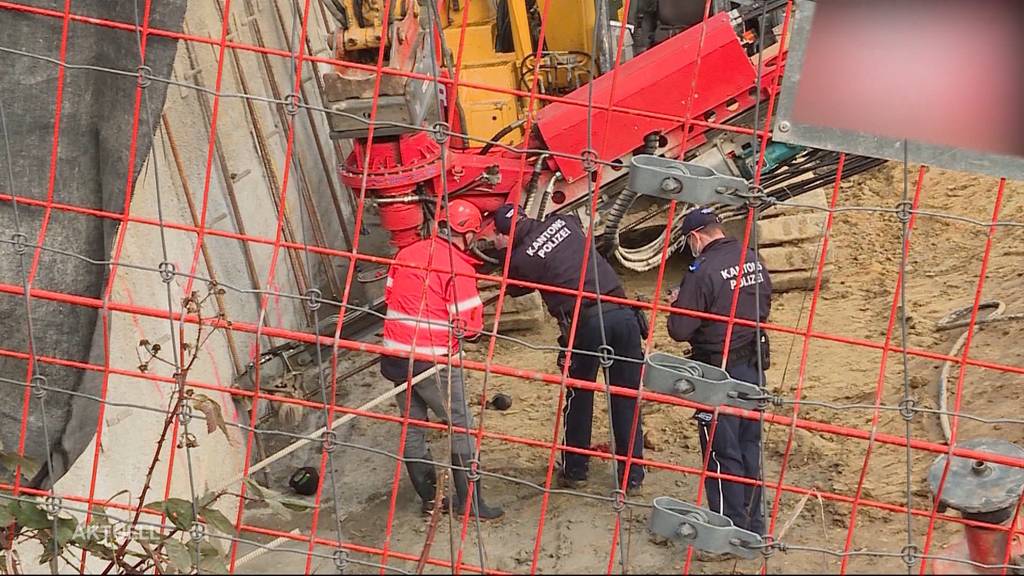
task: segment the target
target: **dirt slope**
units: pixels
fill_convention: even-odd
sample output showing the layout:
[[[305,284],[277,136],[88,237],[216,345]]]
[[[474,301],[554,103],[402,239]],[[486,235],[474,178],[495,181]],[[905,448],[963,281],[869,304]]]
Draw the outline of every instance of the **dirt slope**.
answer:
[[[894,215],[861,211],[837,212],[828,249],[835,256],[833,278],[814,305],[813,331],[882,344],[885,337],[900,260],[900,224]],[[923,216],[918,219],[911,241],[907,279],[908,338],[910,347],[945,354],[963,330],[936,332],[934,323],[951,309],[973,303],[988,227]],[[838,410],[805,406],[798,410],[802,418],[870,431],[882,352],[868,347],[812,339],[807,348],[807,365],[802,369],[803,339],[779,334],[773,336],[774,364],[767,377],[770,388],[791,399],[798,384],[805,399],[868,406]],[[539,551],[539,572],[608,572],[616,516],[609,502],[555,493],[549,499]],[[525,484],[487,479],[487,498],[505,507],[507,518],[479,527],[488,567],[518,573],[530,571],[543,499],[542,492]],[[865,460],[868,442],[796,430],[784,484],[854,496]],[[486,429],[550,443],[559,388],[541,383],[492,377],[487,390],[510,393],[516,403],[508,412],[484,412]],[[842,550],[851,521],[849,504],[811,497],[801,506],[800,495],[782,493],[776,529],[789,526],[783,538],[790,544]],[[999,181],[933,170],[926,175],[920,200],[921,209],[990,221]],[[672,465],[700,467],[692,410],[646,403],[644,411],[653,446],[647,457]],[[1009,313],[1024,311],[1021,294],[1024,229],[1000,226],[994,236],[982,299],[1003,299]],[[686,550],[678,545],[656,545],[646,537],[646,508],[630,506],[623,514],[622,546],[630,573],[680,573]],[[968,368],[963,379],[963,410],[990,418],[1015,417],[1019,411],[1016,390],[1024,379],[987,369]],[[868,462],[862,497],[901,506],[906,501],[905,449],[875,443]],[[483,445],[483,461],[487,470],[543,485],[551,450],[489,439]],[[842,185],[837,201],[840,207],[896,207],[903,190],[903,167],[893,164]],[[864,506],[858,509],[852,549],[897,552],[906,544],[906,516]],[[970,357],[1013,366],[1024,366],[1024,349],[1016,344],[1023,324],[1011,321],[979,330],[970,347]],[[417,556],[426,535],[414,495],[403,477],[390,547]],[[386,496],[345,520],[346,538],[370,546],[382,545],[389,501]],[[911,356],[908,363],[911,393],[918,406],[934,409],[941,362]],[[698,486],[694,476],[656,469],[650,473],[640,503],[662,494],[693,502]],[[791,551],[768,560],[768,572],[839,571],[839,559],[816,552]],[[555,355],[503,340],[498,347],[495,362],[552,371]],[[803,328],[811,310],[812,294],[795,292],[776,298],[771,322]],[[1003,437],[1024,444],[1024,427],[1017,424],[985,424],[967,420],[959,426],[958,438]],[[776,483],[790,429],[768,425],[765,430],[766,480]],[[882,403],[895,406],[903,397],[902,355],[892,352],[882,375]],[[924,478],[935,454],[913,452],[911,487],[915,507],[930,511],[931,502]],[[1024,221],[1024,186],[1007,185],[998,216],[1002,221]],[[852,572],[889,572],[906,570],[900,559],[855,555],[847,568]],[[935,414],[917,414],[910,423],[911,433],[916,439],[944,442]],[[459,546],[460,524],[451,533],[447,516],[437,534],[431,555],[443,558]],[[589,494],[605,498],[613,488],[608,462],[593,462]],[[694,572],[759,571],[759,561],[692,565]],[[893,410],[881,412],[877,432],[903,436],[906,422]],[[627,277],[628,292],[653,295],[656,273]],[[604,397],[596,397],[595,444],[607,442]],[[465,562],[479,563],[476,527],[471,523],[463,548]],[[668,340],[661,317],[654,349],[679,353],[679,346]],[[550,324],[528,338],[539,345],[553,345],[557,330]],[[939,523],[936,554],[959,528]],[[922,547],[928,518],[914,519],[914,542]],[[671,260],[665,281],[678,283],[681,264]],[[470,382],[477,398],[483,378],[477,374]],[[413,571],[414,563],[389,560],[391,565]],[[911,168],[910,195],[915,191],[916,167]],[[793,405],[772,409],[788,416]],[[956,388],[958,371],[954,366],[951,390]],[[898,322],[892,343],[901,341]],[[378,570],[355,566],[353,572]]]

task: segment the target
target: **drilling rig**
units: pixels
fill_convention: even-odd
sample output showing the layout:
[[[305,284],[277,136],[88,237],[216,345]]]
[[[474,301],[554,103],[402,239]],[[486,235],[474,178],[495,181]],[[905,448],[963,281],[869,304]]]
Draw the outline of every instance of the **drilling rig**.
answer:
[[[338,21],[332,48],[340,64],[324,76],[332,137],[351,141],[352,151],[339,171],[342,181],[378,207],[381,223],[396,250],[429,234],[438,197],[468,199],[485,218],[508,199],[518,199],[529,215],[540,218],[557,211],[575,211],[594,224],[598,248],[628,269],[644,272],[658,265],[667,228],[671,251],[683,245],[680,229],[683,206],[670,229],[666,224],[668,202],[641,197],[626,187],[630,157],[636,154],[650,154],[702,164],[720,173],[754,180],[760,155],[764,156],[759,183],[762,192],[776,199],[789,199],[835,180],[839,154],[769,142],[761,149],[757,130],[762,129],[786,52],[781,33],[786,0],[745,1],[713,0],[705,21],[705,1],[635,0],[612,20],[606,0],[391,0],[328,0]],[[842,175],[846,178],[882,163],[872,158],[847,158]],[[482,260],[497,263],[488,248],[494,227],[485,226],[473,250]],[[589,210],[597,173],[600,177],[596,214],[591,217]],[[726,220],[746,217],[745,208],[724,210]],[[375,70],[379,54],[390,71],[378,77]]]
[[[746,1],[713,0],[706,20],[703,0],[634,0],[612,20],[605,0],[324,0],[337,21],[331,44],[337,64],[323,76],[330,135],[352,149],[340,166],[340,178],[364,209],[374,207],[395,251],[431,234],[440,200],[465,199],[480,211],[484,225],[472,248],[486,273],[500,268],[500,252],[494,248],[493,211],[510,200],[518,201],[532,218],[568,211],[593,224],[597,248],[627,270],[642,272],[659,266],[667,232],[671,252],[684,246],[680,223],[688,207],[679,206],[671,228],[667,220],[669,202],[628,189],[630,159],[637,154],[655,155],[697,163],[721,173],[754,181],[760,164],[759,189],[775,200],[786,200],[835,183],[839,154],[768,141],[762,148],[760,140],[786,51],[782,41],[787,0]],[[770,234],[759,234],[762,254],[777,289],[811,287],[817,275],[817,248],[826,212],[772,217],[768,208],[763,225],[793,218]],[[265,352],[259,360],[268,386],[312,363],[313,348],[292,343]],[[378,314],[344,310],[342,337],[361,341],[379,330],[382,297],[366,304]],[[537,325],[531,309],[516,320],[507,303],[502,318],[502,331]],[[882,160],[846,156],[843,178],[877,167]],[[366,284],[385,278],[387,268],[361,265],[357,278]],[[746,207],[718,208],[726,222],[746,219]],[[332,336],[339,318],[332,314],[316,330]],[[251,389],[251,363],[238,385]],[[593,190],[597,189],[596,210],[592,210]]]

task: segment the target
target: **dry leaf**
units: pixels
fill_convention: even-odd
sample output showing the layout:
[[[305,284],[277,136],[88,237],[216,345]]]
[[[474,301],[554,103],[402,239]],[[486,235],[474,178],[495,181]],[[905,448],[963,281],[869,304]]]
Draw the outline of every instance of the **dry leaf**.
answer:
[[[192,398],[193,406],[204,414],[206,420],[207,432],[210,433],[218,429],[222,431],[229,444],[235,445],[228,431],[225,423],[220,405],[213,399],[203,394],[197,394]]]

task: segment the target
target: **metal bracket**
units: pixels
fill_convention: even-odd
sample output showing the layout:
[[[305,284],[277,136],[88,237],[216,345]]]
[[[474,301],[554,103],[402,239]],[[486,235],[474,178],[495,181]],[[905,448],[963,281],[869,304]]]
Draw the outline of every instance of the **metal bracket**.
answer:
[[[657,352],[648,356],[646,360],[647,367],[644,377],[643,388],[656,392],[676,396],[698,403],[710,406],[719,406],[724,405],[751,410],[761,410],[767,407],[769,399],[757,385],[733,379],[726,371],[714,366],[664,353]]]
[[[653,509],[648,522],[648,531],[663,538],[677,540],[703,551],[716,554],[731,554],[748,559],[760,556],[766,545],[763,537],[753,532],[736,527],[728,517],[698,506],[669,497],[662,496],[653,499]]]
[[[741,178],[719,174],[711,168],[697,164],[650,155],[639,155],[632,157],[628,188],[640,194],[699,205],[718,204],[743,205],[756,196],[749,195],[749,183]]]

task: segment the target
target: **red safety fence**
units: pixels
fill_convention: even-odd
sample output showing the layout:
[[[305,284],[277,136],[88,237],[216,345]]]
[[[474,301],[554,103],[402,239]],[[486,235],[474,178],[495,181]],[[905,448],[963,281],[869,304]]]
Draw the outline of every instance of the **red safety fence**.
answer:
[[[45,374],[57,366],[102,375],[94,448],[78,457],[91,463],[91,482],[79,493],[25,485],[25,474],[2,486],[3,497],[20,504],[40,503],[47,516],[27,528],[59,534],[64,512],[82,513],[83,522],[96,522],[108,509],[130,515],[133,525],[190,533],[196,543],[205,539],[221,543],[223,567],[232,572],[245,573],[240,549],[268,547],[267,558],[298,553],[310,574],[315,561],[332,560],[338,569],[410,572],[428,565],[455,572],[487,573],[554,571],[551,556],[567,554],[550,534],[573,538],[571,527],[551,525],[566,508],[553,504],[557,498],[611,511],[603,555],[576,559],[575,569],[590,572],[694,570],[694,547],[654,548],[668,561],[658,567],[626,551],[647,545],[637,521],[653,511],[652,500],[662,495],[701,505],[705,502],[704,481],[708,477],[764,487],[767,534],[758,548],[760,568],[767,572],[802,570],[823,558],[841,572],[907,568],[927,573],[935,561],[950,560],[966,569],[978,568],[976,560],[945,555],[944,547],[964,526],[1011,534],[1002,561],[990,569],[1004,574],[1015,569],[1016,512],[1009,523],[965,519],[940,505],[950,458],[941,472],[938,494],[927,492],[927,484],[913,464],[946,454],[1015,469],[1024,468],[1024,459],[958,446],[958,432],[967,420],[993,427],[986,437],[1006,437],[1005,428],[1023,423],[1015,419],[964,410],[975,373],[1009,377],[1024,374],[1024,364],[975,356],[974,338],[983,318],[993,247],[1000,231],[1022,225],[1004,219],[1001,211],[1008,190],[1005,178],[995,187],[989,220],[927,209],[922,201],[930,191],[926,167],[903,166],[904,195],[895,207],[861,205],[847,195],[842,182],[846,156],[840,155],[834,180],[827,188],[828,207],[817,253],[815,281],[800,306],[796,324],[736,319],[739,287],[733,292],[729,316],[672,308],[663,302],[680,272],[671,268],[671,226],[685,206],[668,204],[666,234],[652,292],[643,298],[600,297],[602,300],[637,307],[650,315],[645,354],[661,351],[679,355],[680,349],[667,349],[657,339],[669,313],[728,323],[727,343],[735,326],[755,326],[779,339],[792,339],[796,361],[785,369],[796,373],[795,386],[774,386],[769,373],[763,410],[706,406],[676,396],[572,379],[568,375],[572,349],[564,366],[525,366],[507,349],[556,352],[545,342],[530,342],[498,333],[510,285],[575,296],[575,311],[571,320],[569,342],[576,333],[582,302],[598,297],[584,290],[582,281],[574,290],[509,279],[507,256],[499,270],[476,275],[481,284],[499,287],[493,319],[478,350],[452,357],[411,354],[415,359],[466,370],[467,381],[482,383],[477,425],[463,431],[473,436],[480,460],[472,460],[470,474],[489,485],[515,486],[507,495],[489,490],[489,500],[507,504],[507,518],[494,527],[481,525],[469,512],[451,516],[451,554],[438,553],[436,518],[427,526],[426,544],[406,548],[411,521],[402,503],[408,497],[403,460],[408,429],[418,426],[450,437],[462,429],[441,423],[408,418],[395,410],[337,403],[348,374],[342,365],[345,355],[410,357],[410,354],[382,346],[374,335],[358,340],[343,336],[353,314],[382,316],[372,306],[355,303],[356,262],[385,266],[393,261],[379,254],[363,253],[360,248],[371,206],[365,179],[361,188],[352,191],[353,236],[346,247],[288,239],[286,209],[289,180],[294,179],[298,110],[331,113],[298,95],[303,93],[309,64],[340,66],[376,73],[366,141],[375,141],[377,102],[383,79],[391,75],[444,85],[450,95],[463,86],[527,99],[524,134],[532,133],[536,109],[552,102],[682,124],[682,135],[698,128],[753,135],[760,154],[752,181],[756,190],[771,134],[780,73],[762,88],[769,96],[760,105],[767,113],[755,129],[715,122],[697,114],[683,117],[542,93],[535,78],[529,87],[506,88],[461,80],[459,64],[467,41],[465,25],[452,52],[456,56],[456,73],[450,77],[399,70],[384,65],[387,56],[381,43],[376,64],[344,62],[306,50],[311,14],[324,8],[311,0],[298,3],[297,52],[233,40],[231,18],[224,17],[215,36],[149,27],[153,0],[147,0],[135,23],[75,13],[75,2],[67,1],[62,11],[0,0],[0,15],[14,13],[61,22],[63,35],[49,40],[60,47],[57,60],[3,45],[9,56],[50,60],[57,74],[51,158],[45,199],[0,188],[0,200],[7,206],[39,208],[45,213],[39,230],[5,230],[2,242],[8,247],[7,258],[24,263],[23,276],[3,278],[0,293],[25,300],[17,315],[28,322],[33,302],[98,310],[103,338],[103,359],[51,355],[47,348],[2,346],[0,357],[28,361],[27,374],[1,374],[4,382],[24,387],[16,467],[24,466],[31,405],[64,390],[47,388]],[[54,184],[62,160],[59,156],[63,91],[67,70],[90,69],[139,81],[134,97],[133,138],[127,147],[128,166],[135,166],[136,137],[147,117],[145,90],[154,81],[189,90],[203,88],[182,80],[156,76],[146,65],[98,69],[67,54],[71,25],[109,29],[110,34],[138,34],[143,63],[148,39],[159,37],[216,50],[214,83],[204,164],[187,168],[203,174],[191,222],[133,213],[132,190],[136,183],[131,173],[125,182],[125,201],[120,211],[63,201]],[[643,413],[672,413],[675,422],[661,443],[672,443],[687,435],[692,439],[697,427],[690,421],[693,407],[714,413],[710,434],[715,435],[719,415],[732,415],[767,425],[766,438],[778,427],[784,439],[779,451],[761,445],[762,478],[735,477],[714,470],[710,453],[660,457],[654,448],[641,460],[595,445],[588,449],[563,445],[563,407],[570,389],[637,398],[633,429]],[[234,129],[217,123],[223,99],[236,98],[283,108],[286,120],[274,235],[222,229],[208,223],[219,133]],[[396,434],[397,445],[356,435],[342,442],[333,431],[290,435],[322,444],[316,466],[321,480],[309,504],[309,524],[290,530],[250,513],[251,501],[274,499],[250,481],[261,434],[289,437],[289,433],[260,429],[264,402],[322,412],[325,425],[343,417],[383,425]],[[974,297],[959,353],[944,353],[909,343],[904,287],[915,271],[908,264],[919,236],[911,236],[925,218],[962,226],[986,234],[978,264],[962,264],[961,273],[977,278],[971,290]],[[817,327],[829,303],[825,283],[838,221],[854,213],[890,218],[898,254],[891,269],[894,285],[883,287],[888,306],[884,331],[878,339],[831,331]],[[191,376],[183,362],[193,331],[209,329],[226,335],[254,336],[250,360],[259,359],[269,341],[330,347],[330,354],[317,356],[319,372],[328,375],[321,399],[286,397],[260,388],[261,362],[255,362],[252,390]],[[133,417],[163,422],[164,431],[155,456],[166,463],[163,494],[136,494],[128,505],[96,490],[103,474],[115,477],[121,472],[100,466],[106,407],[119,405],[107,396],[112,375],[140,385],[156,385],[169,401],[165,410],[134,406]],[[250,412],[220,425],[241,431],[243,453],[238,477],[224,493],[232,500],[233,518],[211,510],[193,483],[190,493],[172,492],[172,472],[186,466],[190,480],[194,447],[188,423],[201,413],[209,425],[211,415],[198,406],[203,391],[249,401]],[[219,290],[257,296],[258,314],[254,322],[221,313],[205,317],[193,295],[197,285],[212,282],[206,251],[214,240],[270,251],[265,270],[259,270],[259,283],[245,287],[213,282]],[[383,531],[357,538],[344,535],[338,485],[358,481],[362,470],[338,479],[333,470],[338,447],[388,457],[386,505],[367,508],[361,514],[383,516]],[[170,339],[177,347],[172,376],[150,371],[144,361],[136,370],[119,366],[113,360],[112,317],[166,322]],[[647,485],[642,496],[629,495],[614,480],[613,489],[560,489],[555,485],[558,452],[587,454],[597,461],[646,467],[657,481]],[[492,424],[485,402],[501,376],[503,386],[529,382],[534,388],[558,390],[543,428],[510,432]],[[279,98],[226,92],[220,86],[232,52],[291,62],[292,91]],[[50,223],[57,217],[119,223],[110,258],[97,259],[48,249],[47,236],[63,233]],[[849,350],[861,365],[875,366],[878,375],[850,382],[853,402],[810,395],[814,362],[823,350]],[[274,288],[281,260],[296,255],[346,263],[344,276],[331,281],[340,289],[326,298],[317,288],[292,293]],[[110,270],[101,292],[94,295],[47,290],[35,285],[43,261],[70,257]],[[190,260],[180,269],[158,255],[150,262],[125,261],[122,255],[129,226],[188,236],[194,245]],[[952,407],[928,407],[911,387],[906,368],[897,383],[886,369],[897,360],[957,367]],[[595,214],[600,200],[603,173],[618,159],[584,153],[604,149],[606,143],[591,143],[589,133],[611,134],[612,113],[604,115],[605,127],[588,131],[589,150],[547,150],[590,165],[593,183],[582,212]],[[818,472],[789,477],[800,444],[816,437],[837,446],[840,453],[864,453],[853,468],[821,459],[810,466]],[[140,305],[117,297],[114,287],[125,270],[147,274],[157,289],[167,291],[168,308]],[[827,506],[841,543],[824,539],[825,530],[793,523],[810,497],[817,499],[823,521]],[[491,541],[522,537],[528,523],[528,553],[515,559],[484,549],[484,530]],[[297,302],[311,321],[304,330],[271,315],[272,299]],[[111,570],[126,572],[139,565],[152,571],[146,556],[99,555]],[[521,447],[531,460],[516,471],[518,462],[504,461],[498,470],[487,455],[504,447]],[[876,462],[878,452],[905,451],[906,470],[888,470],[880,481]],[[758,247],[755,224],[761,207],[744,206],[743,247]],[[945,416],[951,419],[948,443],[919,424],[926,417]],[[328,333],[317,333],[323,305],[344,310]],[[446,111],[440,140],[443,149],[458,121],[453,99]],[[205,570],[206,551],[198,543],[187,549],[185,562]],[[542,44],[549,13],[559,0],[538,0]],[[692,106],[698,73],[689,85],[681,78],[678,96]],[[536,151],[505,146],[507,154],[518,154],[523,174]],[[172,559],[181,544],[164,543],[150,555]],[[3,102],[7,126],[18,116],[19,102]],[[906,421],[905,433],[894,433],[886,416],[899,415]],[[786,6],[781,42],[785,46],[793,6]],[[447,200],[447,188],[431,199],[435,215]],[[620,67],[611,68],[609,94],[615,94]],[[217,3],[223,15],[239,9],[231,0]],[[589,252],[581,253],[580,272],[594,266]],[[68,544],[59,538],[42,538],[43,546]],[[388,22],[393,0],[383,2],[383,20]],[[186,510],[172,508],[172,497],[187,503]],[[706,0],[705,20],[711,17],[712,1]],[[879,481],[899,489],[878,490]],[[86,551],[73,568],[84,568]],[[540,463],[542,477],[530,477]],[[135,54],[125,54],[125,62],[135,62]],[[617,32],[622,46],[627,29]],[[437,127],[415,127],[436,134]]]

